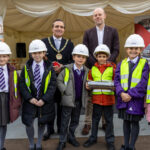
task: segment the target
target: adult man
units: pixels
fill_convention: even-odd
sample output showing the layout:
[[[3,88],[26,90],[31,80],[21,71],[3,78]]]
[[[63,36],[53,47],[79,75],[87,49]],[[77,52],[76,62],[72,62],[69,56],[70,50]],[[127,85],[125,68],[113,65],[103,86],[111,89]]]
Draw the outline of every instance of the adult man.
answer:
[[[72,51],[74,46],[72,42],[69,40],[62,37],[64,33],[65,29],[65,25],[63,21],[59,19],[57,19],[53,22],[52,27],[53,36],[43,39],[43,40],[46,45],[48,50],[47,52],[47,56],[50,61],[53,62],[54,69],[58,75],[59,71],[60,72],[63,65],[68,64],[72,62]],[[58,134],[60,132],[61,116],[61,109],[60,105],[61,95],[60,91],[57,88],[54,97],[55,102],[57,102],[57,130]],[[54,133],[54,123],[55,117],[54,115],[53,121],[48,124],[47,127],[47,131],[44,136],[43,140],[45,140],[49,139],[50,135]]]
[[[116,59],[119,53],[119,39],[118,34],[116,29],[106,25],[105,24],[106,15],[103,9],[101,8],[96,8],[93,13],[93,20],[96,26],[84,32],[83,43],[88,47],[89,51],[89,57],[87,61],[87,66],[90,68],[94,65],[95,61],[96,61],[93,55],[93,53],[98,44],[105,44],[109,47],[111,55],[108,61],[116,62]],[[85,125],[81,133],[85,135],[88,134],[91,127],[91,120],[92,108],[91,99],[90,99],[87,106],[87,109],[85,121]]]

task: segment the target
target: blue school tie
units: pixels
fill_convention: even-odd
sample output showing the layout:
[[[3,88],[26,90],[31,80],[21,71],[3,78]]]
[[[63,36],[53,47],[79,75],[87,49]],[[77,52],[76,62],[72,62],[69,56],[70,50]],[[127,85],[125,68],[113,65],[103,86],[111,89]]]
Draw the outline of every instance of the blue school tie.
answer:
[[[41,85],[41,81],[40,70],[40,65],[38,64],[36,64],[34,71],[34,78],[37,90],[37,96],[39,96],[40,89]]]
[[[78,69],[76,69],[77,74],[80,75],[81,73],[82,72]]]
[[[4,74],[3,70],[5,69],[1,68],[0,69],[0,89],[2,90],[6,87]]]
[[[56,49],[59,50],[60,48],[59,40],[60,41],[59,39],[55,39],[55,41]]]

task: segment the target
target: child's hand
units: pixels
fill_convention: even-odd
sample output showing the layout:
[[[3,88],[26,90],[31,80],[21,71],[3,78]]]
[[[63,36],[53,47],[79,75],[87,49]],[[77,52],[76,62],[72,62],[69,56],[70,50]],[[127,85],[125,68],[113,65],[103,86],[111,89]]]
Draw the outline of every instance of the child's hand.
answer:
[[[89,90],[90,90],[90,88],[88,84],[88,82],[86,82],[86,89]]]
[[[122,92],[121,95],[122,100],[125,102],[129,102],[131,100],[131,96],[129,94]]]
[[[38,102],[37,100],[36,106],[39,106],[40,107],[44,105],[44,102],[41,98]]]
[[[30,103],[36,105],[37,101],[37,99],[33,98],[31,100],[30,98]]]

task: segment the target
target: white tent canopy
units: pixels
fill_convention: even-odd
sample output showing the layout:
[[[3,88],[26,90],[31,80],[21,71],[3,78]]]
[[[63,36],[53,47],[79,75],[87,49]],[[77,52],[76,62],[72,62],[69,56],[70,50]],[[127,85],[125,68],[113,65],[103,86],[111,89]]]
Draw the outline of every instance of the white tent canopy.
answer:
[[[66,25],[65,37],[69,38],[76,44],[80,42],[81,44],[84,31],[94,26],[94,24],[91,16],[94,9],[98,7],[101,7],[105,9],[107,15],[106,24],[114,27],[118,29],[121,45],[122,46],[125,40],[128,35],[134,32],[134,17],[150,13],[149,9],[150,7],[150,0],[127,0],[123,1],[119,0],[0,0],[0,16],[2,16],[4,21],[4,30],[5,40],[11,47],[15,51],[15,46],[16,42],[27,42],[27,46],[31,40],[35,38],[41,38],[46,37],[51,35],[51,27],[53,20],[58,18],[63,19]],[[121,52],[120,58],[124,57],[124,52]],[[14,58],[16,55],[14,51],[13,56]]]

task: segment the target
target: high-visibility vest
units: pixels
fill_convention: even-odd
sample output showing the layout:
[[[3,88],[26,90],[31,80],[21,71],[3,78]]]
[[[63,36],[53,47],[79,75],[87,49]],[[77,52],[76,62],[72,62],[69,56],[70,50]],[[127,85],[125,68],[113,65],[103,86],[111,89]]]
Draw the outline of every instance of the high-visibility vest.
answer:
[[[93,66],[91,70],[92,77],[94,81],[112,81],[113,75],[113,67],[107,67],[103,74],[102,74],[96,66]],[[95,95],[99,95],[103,94],[108,95],[114,95],[114,92],[112,90],[98,89],[93,89],[92,94]]]
[[[31,94],[30,84],[30,80],[27,69],[26,64],[25,67],[25,82],[28,89]],[[45,95],[46,92],[51,79],[51,72],[50,70],[45,80],[44,93]]]
[[[14,86],[15,94],[15,98],[17,98],[17,81],[18,83],[17,76],[17,71],[15,69],[13,73],[14,75],[13,74],[14,80]]]
[[[128,86],[129,70],[129,65],[127,59],[127,58],[123,60],[120,67],[121,85],[122,87],[126,92],[128,90]],[[134,70],[132,74],[131,83],[130,87],[132,88],[136,86],[140,81],[142,76],[142,71],[146,62],[146,59],[140,59],[138,64]]]
[[[65,75],[64,80],[64,84],[67,85],[69,80],[69,69],[67,68],[65,68]]]
[[[147,86],[147,90],[146,103],[150,103],[150,74],[149,72],[149,77]]]

